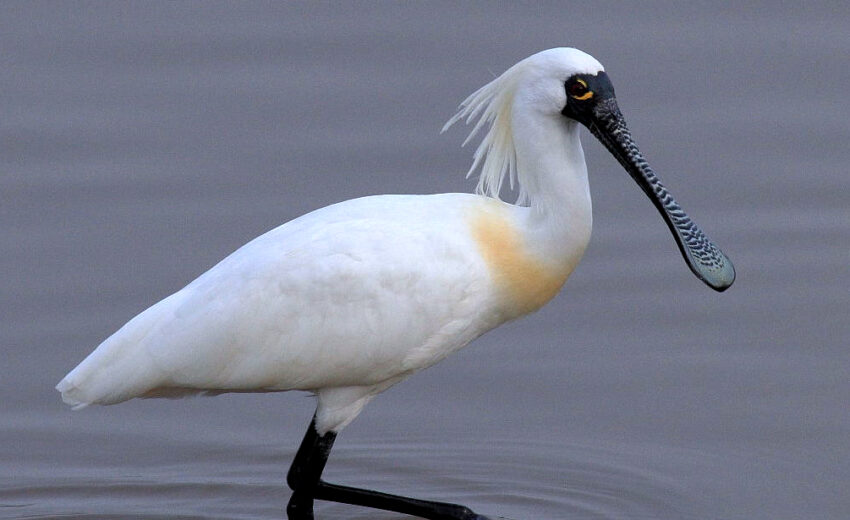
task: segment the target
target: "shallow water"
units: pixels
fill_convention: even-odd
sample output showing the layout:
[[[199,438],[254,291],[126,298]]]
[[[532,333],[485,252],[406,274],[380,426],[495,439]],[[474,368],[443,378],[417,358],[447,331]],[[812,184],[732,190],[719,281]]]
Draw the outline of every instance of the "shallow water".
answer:
[[[327,480],[468,505],[482,514],[513,519],[845,519],[850,511],[850,348],[850,270],[850,211],[847,168],[850,13],[843,4],[811,4],[792,10],[768,4],[734,10],[661,3],[630,5],[595,3],[591,6],[393,5],[325,6],[12,3],[0,5],[0,265],[5,276],[1,286],[0,518],[284,518],[285,472],[312,413],[313,400],[297,394],[239,395],[172,401],[140,401],[71,413],[52,386],[102,339],[147,306],[174,291],[250,238],[309,209],[371,193],[469,191],[473,184],[463,178],[472,150],[459,148],[464,131],[437,132],[459,101],[489,78],[534,51],[557,45],[578,45],[603,61],[617,89],[620,104],[645,154],[685,208],[734,260],[740,279],[726,294],[714,294],[691,276],[653,208],[601,146],[584,136],[596,211],[591,249],[559,297],[539,313],[490,333],[454,356],[379,396],[340,436],[327,468]],[[319,519],[402,518],[349,506],[318,503]]]

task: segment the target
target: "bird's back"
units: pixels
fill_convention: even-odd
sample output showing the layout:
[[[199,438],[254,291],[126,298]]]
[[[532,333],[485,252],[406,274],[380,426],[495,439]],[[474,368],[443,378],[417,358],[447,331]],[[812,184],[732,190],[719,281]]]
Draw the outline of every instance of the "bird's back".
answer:
[[[330,387],[374,385],[427,367],[499,323],[494,312],[494,290],[490,274],[469,227],[470,215],[486,204],[502,204],[473,195],[448,194],[424,196],[380,196],[357,199],[323,208],[285,224],[248,243],[181,290],[147,309],[106,340],[57,386],[66,402],[76,405],[113,403],[140,396],[171,396],[197,392],[311,390]]]

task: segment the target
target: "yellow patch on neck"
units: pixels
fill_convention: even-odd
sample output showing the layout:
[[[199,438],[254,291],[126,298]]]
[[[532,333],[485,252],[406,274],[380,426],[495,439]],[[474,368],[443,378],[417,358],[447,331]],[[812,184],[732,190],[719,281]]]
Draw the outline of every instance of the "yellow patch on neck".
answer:
[[[506,310],[511,319],[537,310],[554,297],[563,285],[571,271],[569,267],[552,265],[533,255],[524,242],[523,238],[512,224],[503,208],[490,207],[474,214],[471,220],[471,233],[488,268],[494,281],[506,299]]]

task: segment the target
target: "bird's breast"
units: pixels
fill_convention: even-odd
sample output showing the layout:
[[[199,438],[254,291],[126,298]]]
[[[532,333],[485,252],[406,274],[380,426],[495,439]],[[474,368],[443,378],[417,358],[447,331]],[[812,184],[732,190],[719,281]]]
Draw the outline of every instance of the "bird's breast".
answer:
[[[538,310],[556,295],[567,279],[573,267],[565,263],[541,258],[530,246],[528,237],[524,236],[519,227],[504,208],[493,205],[489,205],[483,209],[475,211],[470,218],[470,226],[472,237],[489,271],[506,318],[511,319]]]

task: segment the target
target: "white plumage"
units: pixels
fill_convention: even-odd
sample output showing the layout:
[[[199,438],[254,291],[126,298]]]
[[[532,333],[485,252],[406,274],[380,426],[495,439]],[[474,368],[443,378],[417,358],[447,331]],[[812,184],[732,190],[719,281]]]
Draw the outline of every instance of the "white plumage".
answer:
[[[451,122],[479,120],[472,133],[491,125],[475,155],[473,170],[482,169],[478,194],[386,195],[361,198],[325,207],[287,223],[251,241],[184,288],[141,313],[105,341],[57,385],[64,401],[76,407],[115,403],[132,398],[221,392],[305,390],[318,394],[316,427],[319,434],[344,428],[373,396],[413,373],[435,363],[495,326],[539,308],[555,295],[580,260],[591,234],[591,207],[585,163],[576,122],[561,113],[568,100],[564,81],[577,74],[597,75],[604,69],[596,60],[579,50],[562,48],[539,53],[519,63],[468,98]],[[504,178],[517,179],[522,205],[512,205],[497,199]]]
[[[425,196],[377,196],[351,200],[315,211],[278,227],[245,245],[187,286],[143,312],[109,338],[58,385],[65,401],[72,405],[111,404],[135,397],[173,396],[201,392],[307,390],[319,393],[321,430],[339,430],[355,417],[367,400],[400,379],[433,364],[507,318],[513,311],[498,292],[469,227],[476,216],[528,210],[466,193]]]
[[[429,366],[495,325],[491,316],[497,305],[484,261],[477,255],[470,234],[461,229],[465,214],[489,203],[474,195],[449,194],[426,196],[380,196],[355,199],[314,211],[279,227],[251,241],[178,292],[147,309],[108,339],[58,385],[66,402],[74,405],[109,404],[140,396],[174,396],[183,393],[238,391],[317,390],[324,408],[362,407],[361,402],[406,375]],[[327,428],[340,428],[357,414],[328,420]]]

